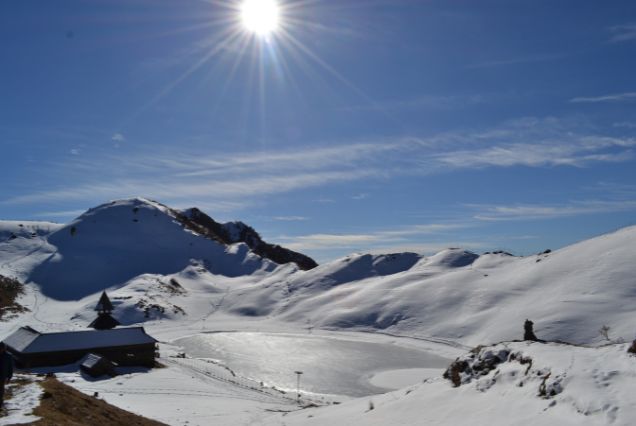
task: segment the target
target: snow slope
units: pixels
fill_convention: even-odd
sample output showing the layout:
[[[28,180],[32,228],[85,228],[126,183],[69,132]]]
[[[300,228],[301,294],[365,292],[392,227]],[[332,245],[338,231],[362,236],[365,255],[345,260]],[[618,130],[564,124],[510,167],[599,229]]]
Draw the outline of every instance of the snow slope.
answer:
[[[190,264],[191,258],[205,262],[207,268],[215,273],[228,276],[244,275],[273,270],[277,265],[251,253],[245,245],[240,243],[229,247],[212,240],[204,238],[186,230],[160,205],[144,199],[134,199],[113,202],[91,209],[72,222],[54,231],[47,236],[47,243],[38,251],[39,261],[28,273],[27,280],[37,283],[45,296],[60,300],[75,300],[114,286],[119,286],[139,275],[146,273],[168,274],[180,271]]]
[[[630,227],[549,253],[517,258],[501,251],[479,255],[460,249],[448,249],[429,257],[413,253],[378,255],[362,254],[352,255],[303,272],[293,264],[280,265],[256,255],[243,243],[225,245],[184,228],[167,207],[143,198],[111,202],[90,210],[68,225],[32,225],[36,236],[24,231],[19,237],[0,243],[0,273],[35,283],[39,289],[32,290],[32,300],[22,301],[28,308],[40,294],[37,311],[47,310],[45,305],[63,301],[79,301],[72,306],[66,303],[67,317],[82,322],[93,315],[94,294],[108,288],[117,307],[120,321],[125,324],[162,320],[201,322],[213,315],[263,321],[286,322],[317,328],[382,330],[392,333],[430,337],[472,345],[520,338],[525,318],[533,319],[538,337],[577,343],[600,342],[599,328],[609,325],[613,338],[633,339],[631,300],[636,294],[636,227]],[[1,228],[16,232],[16,224],[4,222]],[[59,310],[51,305],[52,317]]]
[[[430,257],[422,257],[413,265],[408,254],[395,255],[397,267],[385,274],[373,266],[379,262],[387,262],[387,258],[367,255],[348,257],[306,272],[298,272],[267,288],[253,288],[237,299],[226,299],[226,306],[234,306],[233,312],[241,312],[236,306],[260,305],[260,309],[287,321],[310,323],[316,327],[345,328],[360,327],[382,329],[409,335],[435,336],[473,345],[522,337],[524,319],[529,318],[535,322],[537,335],[547,339],[583,343],[598,342],[600,326],[608,325],[614,336],[630,340],[634,337],[632,300],[636,293],[636,227],[630,227],[549,253],[526,257],[514,257],[502,252],[478,255],[459,249],[449,249]],[[265,300],[271,300],[274,305],[266,308],[262,305]],[[401,261],[406,255],[410,262]]]
[[[539,338],[589,344],[603,343],[598,329],[609,325],[611,338],[634,339],[632,300],[636,294],[636,227],[630,227],[549,253],[519,258],[500,251],[479,255],[458,248],[448,249],[429,257],[411,252],[382,255],[356,254],[304,271],[293,264],[278,265],[253,253],[244,243],[226,245],[184,227],[168,207],[144,199],[119,200],[90,210],[68,225],[25,222],[0,222],[0,273],[27,282],[21,301],[30,311],[0,326],[0,338],[24,324],[45,332],[85,328],[95,316],[94,307],[102,290],[107,289],[115,307],[114,315],[125,325],[143,324],[150,334],[162,341],[162,352],[176,353],[178,339],[212,331],[242,331],[254,333],[309,333],[402,344],[406,335],[431,354],[453,358],[470,346],[521,338],[525,318],[533,320]],[[87,393],[98,391],[111,403],[172,424],[208,424],[213,416],[228,424],[431,424],[529,424],[632,424],[635,358],[627,356],[624,345],[587,348],[555,344],[504,343],[481,350],[475,358],[463,357],[469,365],[505,351],[506,359],[485,375],[463,374],[464,383],[455,389],[449,381],[423,368],[376,372],[374,377],[361,378],[383,383],[408,382],[408,375],[430,378],[424,383],[384,395],[348,401],[338,406],[303,410],[283,416],[265,410],[296,411],[289,396],[251,387],[259,383],[258,372],[222,374],[226,367],[209,364],[210,359],[165,359],[169,368],[107,380],[91,381],[70,370],[64,380]],[[282,376],[293,378],[293,365],[277,359]],[[519,357],[534,359],[528,375]],[[539,396],[541,385],[557,393],[547,398]],[[511,361],[510,353],[521,354]]]
[[[18,278],[24,281],[26,277],[26,272],[33,268],[34,265],[43,260],[43,256],[39,251],[47,245],[46,239],[48,235],[64,226],[62,225],[48,222],[10,221],[0,221],[0,274],[10,277]]]
[[[599,348],[587,348],[553,344],[520,342],[501,344],[480,349],[478,353],[462,357],[473,367],[483,368],[483,364],[494,363],[493,368],[464,374],[463,383],[455,388],[450,381],[443,378],[426,379],[424,383],[379,396],[354,400],[335,406],[317,408],[266,419],[261,423],[270,426],[325,426],[348,425],[373,426],[396,425],[511,425],[632,425],[636,414],[636,405],[633,400],[636,376],[636,357],[626,352],[626,345],[612,345]]]

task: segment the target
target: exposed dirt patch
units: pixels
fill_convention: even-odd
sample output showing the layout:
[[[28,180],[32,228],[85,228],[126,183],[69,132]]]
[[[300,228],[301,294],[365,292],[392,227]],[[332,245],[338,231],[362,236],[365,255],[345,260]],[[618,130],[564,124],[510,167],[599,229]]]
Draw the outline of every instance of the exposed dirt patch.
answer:
[[[73,426],[96,425],[156,426],[165,424],[142,417],[113,406],[97,398],[88,396],[58,381],[54,378],[50,377],[42,381],[41,385],[44,389],[40,406],[32,412],[42,419],[31,424],[41,426],[68,425]]]
[[[17,280],[0,275],[0,320],[6,320],[16,316],[18,314],[29,310],[15,301],[24,292],[23,285]]]

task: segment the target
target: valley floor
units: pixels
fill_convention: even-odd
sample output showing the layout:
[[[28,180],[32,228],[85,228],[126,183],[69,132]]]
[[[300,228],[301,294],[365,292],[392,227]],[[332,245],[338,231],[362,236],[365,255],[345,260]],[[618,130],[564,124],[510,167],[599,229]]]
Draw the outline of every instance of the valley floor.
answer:
[[[636,389],[636,357],[627,353],[627,344],[616,344],[593,348],[551,343],[509,342],[469,351],[465,348],[426,340],[372,333],[299,329],[270,322],[258,323],[233,322],[229,319],[219,321],[224,328],[212,330],[209,323],[203,332],[200,327],[183,327],[178,334],[174,328],[157,323],[148,325],[150,332],[161,340],[161,362],[165,367],[149,370],[124,369],[114,378],[91,379],[77,372],[74,366],[57,369],[58,379],[88,395],[94,395],[119,408],[171,425],[263,425],[270,426],[339,425],[436,424],[443,425],[508,424],[583,425],[629,425],[636,414],[636,403],[632,400]],[[301,381],[301,404],[296,401],[295,386],[284,386],[295,381],[293,361],[288,367],[289,380],[281,385],[274,374],[273,381],[260,382],[245,360],[249,353],[216,353],[217,357],[190,357],[182,346],[174,342],[174,336],[200,338],[221,336],[241,338],[250,335],[257,351],[259,335],[270,341],[280,339],[312,339],[317,348],[337,350],[342,342],[370,351],[377,347],[386,358],[386,345],[392,345],[396,351],[406,349],[449,359],[459,359],[463,366],[455,376],[458,387],[442,376],[444,368],[392,368],[367,374],[353,365],[361,385],[385,387],[388,393],[353,397],[324,392],[320,393],[306,391],[312,380]],[[28,414],[32,404],[24,403],[13,412],[20,412],[22,422],[34,421]],[[336,389],[350,389],[352,378],[342,374],[342,383],[332,383]],[[286,346],[290,360],[294,359],[293,346]]]
[[[183,348],[175,344],[161,344],[161,362],[165,367],[142,372],[129,370],[117,377],[100,380],[88,380],[76,372],[57,372],[60,380],[88,394],[96,392],[106,401],[121,408],[170,424],[209,425],[212,420],[217,424],[231,425],[258,424],[270,417],[277,418],[283,413],[303,412],[302,405],[328,406],[356,399],[339,393],[315,392],[306,389],[312,375],[321,377],[332,368],[338,370],[339,366],[333,364],[339,356],[342,363],[348,362],[350,374],[332,375],[330,385],[334,390],[351,390],[357,386],[368,391],[384,392],[402,387],[404,383],[413,384],[432,377],[441,377],[447,360],[460,352],[456,348],[420,340],[364,333],[318,331],[292,330],[268,324],[266,333],[252,329],[236,333],[215,333],[211,335],[244,337],[248,333],[252,338],[252,345],[261,335],[266,340],[284,339],[301,340],[301,345],[263,354],[262,364],[254,365],[245,362],[248,353],[226,353],[223,359],[201,356],[194,358],[186,351],[186,358],[181,358]],[[381,370],[354,368],[355,361],[348,358],[351,354],[334,347],[337,343],[346,344],[358,350],[382,350],[376,356],[385,356],[387,347],[422,354],[422,366],[427,365],[426,355],[434,354],[440,357],[434,369],[409,369],[410,377],[404,377],[404,371],[399,363]],[[332,356],[330,360],[314,359],[316,374],[312,372],[309,360],[304,363],[304,374],[301,383],[301,403],[297,403],[295,361],[307,353],[294,354],[308,339],[313,342],[313,349]],[[261,378],[255,368],[269,363],[277,368],[265,369]],[[280,357],[285,357],[289,362],[286,370]],[[154,335],[163,336],[159,329],[154,329]],[[366,359],[373,358],[374,353],[366,353]],[[374,381],[374,374],[380,374],[379,380]],[[207,336],[196,333],[193,337]],[[313,382],[321,382],[314,376]],[[166,330],[169,336],[173,330]]]
[[[351,255],[304,272],[292,265],[276,265],[253,254],[245,244],[222,245],[183,228],[166,210],[142,199],[112,203],[91,210],[64,228],[35,224],[0,223],[7,241],[0,243],[0,274],[25,283],[16,300],[22,308],[5,316],[0,324],[0,340],[28,325],[41,332],[84,330],[95,318],[95,305],[105,289],[113,301],[115,317],[124,325],[142,325],[159,343],[161,369],[122,369],[117,377],[92,379],[78,373],[77,365],[56,369],[57,379],[90,396],[94,395],[115,406],[170,425],[403,425],[500,425],[521,424],[632,425],[636,416],[636,357],[627,353],[627,343],[602,345],[612,339],[632,340],[636,226],[554,251],[520,258],[501,251],[477,255],[461,249],[448,249],[429,257],[408,253],[385,255]],[[36,386],[25,386],[8,402],[9,412],[0,424],[29,423],[38,415],[33,409],[41,398]],[[590,344],[586,347],[554,343],[498,342],[522,337],[525,318],[537,321],[535,330],[540,338]],[[447,378],[442,377],[446,367],[459,358]],[[471,350],[477,344],[491,345]]]
[[[225,328],[212,330],[210,324],[204,327],[199,324],[183,324],[179,327],[159,322],[147,324],[147,330],[160,341],[160,363],[164,366],[150,370],[129,368],[121,368],[117,377],[94,379],[79,372],[76,365],[57,368],[55,373],[58,380],[88,395],[98,394],[99,398],[112,405],[148,418],[172,425],[208,425],[212,422],[225,425],[259,424],[266,420],[275,422],[282,414],[307,411],[304,406],[326,407],[355,400],[356,387],[362,389],[362,394],[384,392],[435,377],[440,377],[449,361],[464,351],[454,346],[425,340],[362,332],[346,332],[300,329],[271,322],[250,323],[243,320],[233,322],[230,318],[218,322]],[[209,336],[242,339],[250,335],[255,352],[251,353],[253,360],[259,359],[258,353],[273,342],[290,341],[287,346],[277,350],[275,343],[263,357],[260,365],[252,365],[244,360],[251,354],[232,351],[224,353],[220,350],[207,356],[179,345]],[[15,413],[10,419],[0,419],[0,424],[28,423],[35,418],[30,414],[33,404],[20,404],[15,400],[10,405]],[[296,362],[306,357],[308,341],[312,349],[331,359],[304,360],[300,404],[296,392]],[[331,387],[337,392],[315,392],[310,389],[312,380],[316,384]],[[408,354],[406,358],[396,358],[394,363],[386,362],[387,354],[392,351]],[[269,363],[277,367],[260,377],[256,368]],[[331,369],[338,371],[325,384],[319,379]],[[382,364],[363,364],[370,359],[382,359]],[[422,362],[413,364],[413,360],[420,353]],[[310,367],[315,362],[315,373]],[[285,356],[289,363],[280,360]],[[359,359],[350,359],[355,354]]]

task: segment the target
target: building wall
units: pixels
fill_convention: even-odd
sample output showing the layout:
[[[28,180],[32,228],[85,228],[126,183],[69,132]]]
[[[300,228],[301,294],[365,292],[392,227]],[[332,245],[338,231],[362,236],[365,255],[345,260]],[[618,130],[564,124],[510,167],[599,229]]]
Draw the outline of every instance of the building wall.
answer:
[[[27,368],[49,366],[56,366],[70,364],[78,361],[89,353],[94,353],[105,357],[121,366],[142,366],[153,367],[155,358],[155,343],[138,345],[101,348],[96,348],[72,351],[52,352],[45,352],[30,354],[24,354],[9,348],[9,352],[14,356],[16,363],[19,367]]]

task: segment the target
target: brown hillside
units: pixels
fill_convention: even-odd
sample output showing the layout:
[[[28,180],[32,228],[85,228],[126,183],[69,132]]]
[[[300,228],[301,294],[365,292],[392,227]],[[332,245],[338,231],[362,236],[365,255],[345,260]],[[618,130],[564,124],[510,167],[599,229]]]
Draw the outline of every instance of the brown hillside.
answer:
[[[111,405],[97,398],[88,396],[60,382],[54,378],[47,378],[40,383],[44,390],[40,406],[35,409],[32,413],[42,418],[31,425],[44,426],[57,426],[61,425],[74,426],[114,425],[137,426],[158,426],[165,425],[159,422],[142,417]]]

